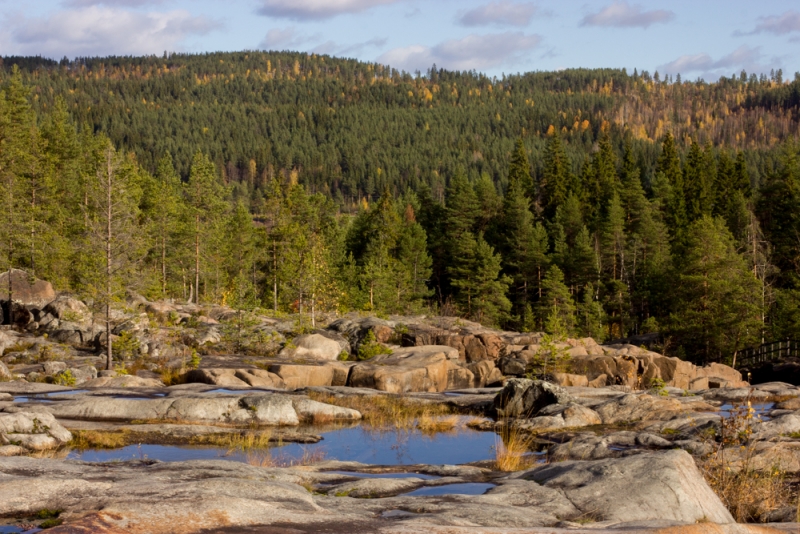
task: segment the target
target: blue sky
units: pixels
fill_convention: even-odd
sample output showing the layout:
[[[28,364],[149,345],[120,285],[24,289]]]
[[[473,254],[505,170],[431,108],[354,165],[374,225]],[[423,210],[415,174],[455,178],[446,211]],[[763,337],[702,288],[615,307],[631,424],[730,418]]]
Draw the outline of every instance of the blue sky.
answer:
[[[637,1],[607,0],[427,0],[29,0],[23,4],[17,0],[0,0],[0,55],[41,55],[53,57],[160,54],[165,51],[190,52],[272,49],[315,52],[379,62],[410,71],[425,70],[432,64],[451,69],[474,69],[492,75],[538,70],[586,67],[626,67],[712,80],[743,70],[760,73],[782,68],[787,79],[800,69],[800,3],[796,0],[647,0]]]

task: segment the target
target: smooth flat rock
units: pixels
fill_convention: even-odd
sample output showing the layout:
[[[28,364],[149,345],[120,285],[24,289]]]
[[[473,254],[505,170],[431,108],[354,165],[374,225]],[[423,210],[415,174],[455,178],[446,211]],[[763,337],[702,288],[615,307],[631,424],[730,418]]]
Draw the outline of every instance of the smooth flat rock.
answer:
[[[665,452],[640,454],[623,458],[587,462],[570,461],[553,464],[527,472],[521,478],[533,480],[548,487],[560,489],[575,506],[586,512],[595,512],[602,515],[603,519],[624,522],[659,519],[670,520],[691,524],[701,521],[724,524],[736,522],[702,477],[691,456],[685,451],[670,450]]]

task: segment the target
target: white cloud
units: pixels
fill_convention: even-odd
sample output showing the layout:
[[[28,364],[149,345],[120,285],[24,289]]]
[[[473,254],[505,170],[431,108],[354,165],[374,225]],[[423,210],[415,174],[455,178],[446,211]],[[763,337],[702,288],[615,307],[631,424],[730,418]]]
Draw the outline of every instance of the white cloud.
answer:
[[[732,52],[716,60],[706,53],[691,55],[684,55],[668,63],[658,66],[659,71],[668,74],[687,74],[691,73],[710,81],[716,80],[722,75],[731,74],[735,71],[745,70],[749,72],[766,72],[775,67],[774,60],[769,64],[762,63],[763,56],[759,47],[753,48],[743,45]]]
[[[800,12],[794,11],[788,11],[780,15],[764,17],[760,17],[757,26],[750,32],[744,33],[735,31],[735,35],[751,35],[761,33],[771,33],[777,35],[783,35],[795,32],[800,32]]]
[[[587,15],[581,20],[581,26],[629,27],[637,27],[646,28],[653,24],[669,22],[675,18],[675,13],[667,10],[656,10],[644,11],[641,5],[631,5],[626,0],[615,1],[615,2],[604,8],[599,12]]]
[[[387,44],[387,38],[374,38],[366,41],[349,45],[342,45],[330,40],[312,49],[312,53],[333,55],[341,57],[354,57],[358,56],[367,48],[381,48]]]
[[[435,63],[439,67],[455,70],[478,70],[496,67],[507,63],[536,48],[541,42],[541,36],[519,32],[504,32],[495,34],[479,35],[470,35],[464,38],[445,41],[432,47],[416,45],[390,50],[378,58],[379,62],[405,71],[426,70]]]
[[[308,35],[299,33],[295,27],[288,27],[283,29],[276,28],[269,30],[264,38],[259,45],[259,49],[270,50],[286,50],[297,49],[303,45],[312,42],[321,40],[321,34]]]
[[[297,20],[319,20],[331,18],[339,15],[357,13],[365,11],[375,7],[396,3],[403,0],[261,0],[261,7],[256,11],[262,15],[272,17],[285,18]]]
[[[84,7],[104,5],[110,7],[133,7],[135,8],[150,5],[163,4],[166,0],[64,0],[63,5],[70,7]]]
[[[503,25],[523,27],[528,25],[535,14],[541,10],[532,2],[515,3],[508,0],[495,0],[487,4],[480,6],[468,11],[461,13],[458,21],[461,25],[470,27],[475,26]]]
[[[28,18],[21,14],[15,15],[3,34],[11,49],[7,53],[31,55],[40,54],[44,56],[58,58],[65,56],[145,55],[180,49],[182,41],[189,36],[205,34],[219,27],[218,23],[203,17],[194,16],[183,10],[143,13],[114,8],[92,6],[87,8],[56,12],[48,16]]]

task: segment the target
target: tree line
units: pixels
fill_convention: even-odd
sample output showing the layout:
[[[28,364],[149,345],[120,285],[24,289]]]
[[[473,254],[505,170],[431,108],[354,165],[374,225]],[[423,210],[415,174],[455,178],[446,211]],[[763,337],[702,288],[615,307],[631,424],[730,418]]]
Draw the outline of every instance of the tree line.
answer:
[[[513,141],[499,180],[492,170],[455,164],[436,179],[404,184],[387,171],[370,173],[382,187],[349,205],[328,190],[318,191],[304,169],[287,167],[266,175],[257,190],[233,179],[209,153],[195,149],[185,174],[168,150],[149,168],[135,150],[122,148],[90,124],[78,122],[66,98],[53,97],[52,106],[36,106],[36,91],[19,69],[11,69],[0,98],[0,201],[5,218],[0,227],[1,268],[20,268],[84,297],[113,322],[110,305],[132,289],[146,296],[307,314],[313,323],[320,312],[362,310],[385,314],[434,313],[455,314],[517,331],[539,330],[606,340],[660,332],[667,352],[698,361],[729,361],[738,350],[763,339],[797,335],[800,324],[797,278],[800,267],[800,170],[797,147],[789,140],[764,151],[771,164],[760,168],[757,180],[747,152],[714,145],[710,139],[677,139],[668,131],[649,149],[655,156],[652,166],[642,157],[641,142],[632,131],[619,132],[610,124],[576,138],[548,124],[537,138],[541,150],[532,149],[524,136]],[[589,148],[581,157],[579,149],[586,136]]]

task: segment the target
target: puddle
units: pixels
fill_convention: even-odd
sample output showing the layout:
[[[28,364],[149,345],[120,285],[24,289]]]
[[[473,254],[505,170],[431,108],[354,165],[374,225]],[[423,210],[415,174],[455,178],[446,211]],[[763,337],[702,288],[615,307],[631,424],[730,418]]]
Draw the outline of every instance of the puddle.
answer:
[[[53,398],[84,393],[88,393],[90,390],[80,389],[75,390],[60,391],[45,393],[32,394],[21,396],[16,396],[13,398],[14,402],[39,402],[43,403],[54,402]]]
[[[324,456],[324,460],[355,461],[372,465],[464,464],[493,458],[497,434],[466,429],[455,432],[426,435],[418,431],[377,431],[356,426],[321,432],[323,440],[315,445],[292,443],[270,449],[272,457],[281,460]],[[97,450],[71,451],[69,459],[96,462],[105,462],[117,460],[148,459],[168,462],[190,460],[224,459],[234,461],[247,462],[248,454],[240,452],[228,454],[228,449],[213,447],[151,445],[141,444],[110,450]],[[369,475],[347,472],[351,476],[374,476],[387,477],[391,474]],[[417,474],[395,473],[395,477],[414,476],[425,477]],[[311,426],[309,432],[316,433]]]
[[[56,402],[55,401],[42,397],[19,396],[13,398],[13,402],[25,403],[26,402],[52,403]]]
[[[775,403],[751,403],[751,408],[755,411],[754,415],[758,417],[763,421],[767,421],[771,419],[767,414],[769,412],[774,409]],[[732,412],[738,409],[742,408],[746,409],[746,405],[739,403],[736,404],[732,403],[727,403],[722,405],[716,413],[725,418],[731,417]]]
[[[26,530],[22,528],[17,526],[7,525],[2,525],[0,528],[0,534],[31,534],[35,533],[42,532],[42,529],[36,528],[30,530]]]
[[[292,457],[301,457],[305,452],[313,454],[319,449],[323,451],[327,460],[353,461],[376,465],[450,464],[462,464],[494,458],[493,448],[496,442],[496,434],[465,429],[455,432],[426,435],[417,430],[405,431],[381,431],[367,430],[358,426],[325,433],[320,443],[309,446],[290,444],[280,450]]]
[[[227,449],[210,447],[151,445],[142,445],[132,445],[117,449],[104,450],[92,449],[70,452],[67,459],[91,462],[107,462],[150,459],[168,462],[195,460],[207,460],[226,459],[235,461],[246,462],[246,454],[232,454],[226,457]]]
[[[414,513],[396,509],[394,510],[388,510],[381,512],[380,517],[386,519],[403,519],[415,517],[419,515]]]
[[[321,473],[330,474],[335,474],[363,478],[392,478],[396,479],[413,478],[418,478],[428,480],[439,479],[439,476],[429,475],[410,472],[394,473],[368,473],[345,471],[324,471]]]
[[[481,495],[496,485],[485,483],[461,483],[432,487],[428,487],[420,488],[411,492],[403,494],[402,496],[428,496],[451,495]]]
[[[221,388],[221,389],[210,390],[202,392],[202,394],[222,393],[225,394],[234,394],[238,395],[247,393],[252,390],[233,390]]]
[[[89,390],[81,389],[75,389],[77,390],[60,391],[43,394],[46,396],[53,397],[57,396],[70,395],[86,393],[90,392]]]

